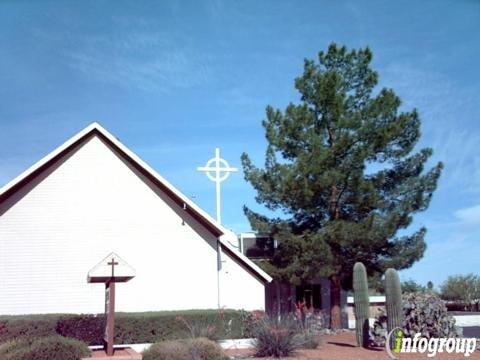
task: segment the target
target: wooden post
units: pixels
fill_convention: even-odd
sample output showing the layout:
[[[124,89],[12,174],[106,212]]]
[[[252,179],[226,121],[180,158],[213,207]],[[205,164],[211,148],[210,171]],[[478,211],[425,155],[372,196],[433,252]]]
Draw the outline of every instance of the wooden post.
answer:
[[[115,280],[114,267],[119,264],[112,258],[111,262],[108,262],[107,265],[111,265],[111,276],[110,280],[106,283],[105,304],[106,324],[104,338],[104,348],[108,356],[113,356],[114,352],[113,343],[114,345],[114,335],[115,313]]]
[[[105,284],[105,327],[103,337],[103,349],[107,357],[114,356],[115,324],[115,300],[116,295],[115,290],[117,282],[126,282],[135,277],[135,270],[129,266],[123,261],[113,252],[89,271],[87,281],[90,283],[101,283]],[[120,266],[120,271],[118,271],[117,265]],[[120,272],[121,276],[116,275]]]
[[[114,352],[113,343],[114,345],[114,336],[115,314],[115,281],[113,280],[106,283],[106,298],[105,302],[106,324],[104,338],[104,348],[108,356],[113,356]]]

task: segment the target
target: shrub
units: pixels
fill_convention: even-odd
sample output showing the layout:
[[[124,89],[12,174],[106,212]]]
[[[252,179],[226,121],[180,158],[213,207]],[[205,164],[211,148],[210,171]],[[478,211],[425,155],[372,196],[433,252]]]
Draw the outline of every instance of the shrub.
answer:
[[[31,342],[28,341],[26,337],[21,339],[11,340],[0,344],[0,359],[8,360],[12,359],[12,354],[13,354],[19,349],[26,346],[30,346]]]
[[[240,338],[245,337],[244,321],[244,312],[233,310],[224,310],[221,318],[217,310],[192,310],[190,311],[178,311],[143,313],[121,313],[117,314],[115,327],[116,331],[115,335],[116,343],[152,343],[164,340],[170,340],[207,335],[213,339]],[[194,327],[190,330],[185,323],[191,324]]]
[[[324,330],[328,327],[328,323],[326,314],[324,310],[319,311],[314,309],[312,305],[308,306],[305,301],[300,301],[295,304],[295,311],[294,315],[302,331],[318,333]]]
[[[443,301],[435,293],[411,293],[403,296],[403,313],[404,317],[403,324],[403,331],[406,337],[412,337],[417,333],[421,333],[423,337],[432,338],[456,337],[459,335],[458,330],[455,326],[455,320],[452,316],[448,315],[446,307]],[[384,346],[385,340],[387,333],[387,318],[384,311],[380,311],[379,315],[377,316],[372,334],[373,342],[377,345]]]
[[[184,316],[177,316],[176,320],[185,326],[192,338],[207,338],[211,340],[217,340],[222,337],[221,334],[227,335],[231,335],[232,319],[226,319],[225,309],[219,309],[217,312],[215,317],[207,316],[200,316],[188,319]]]
[[[151,347],[143,352],[142,357],[143,360],[181,360],[188,359],[188,349],[182,341],[176,340],[172,340],[168,341],[164,341],[153,344]]]
[[[155,343],[147,350],[143,352],[142,356],[143,360],[221,360],[228,359],[223,352],[223,350],[214,342],[205,338],[194,338],[196,339],[176,340],[166,341]]]
[[[61,317],[58,319],[56,327],[56,333],[62,336],[81,340],[90,345],[96,345],[100,344],[98,340],[103,338],[105,326],[105,316],[101,315],[98,316],[94,315],[70,315]]]
[[[267,317],[260,321],[258,323],[254,331],[256,355],[260,357],[270,356],[277,357],[288,356],[292,354],[300,345],[298,336],[299,332],[298,324],[292,317],[284,316],[286,317],[274,318]]]
[[[312,331],[304,331],[296,335],[296,337],[295,341],[297,344],[299,348],[308,349],[315,349],[319,347],[321,343],[321,339],[320,335],[316,332]]]
[[[190,353],[190,359],[195,360],[223,360],[228,358],[224,353],[221,347],[216,343],[208,339],[204,338],[197,338],[186,341],[189,345]]]
[[[29,336],[30,337],[43,337],[57,334],[55,330],[58,318],[58,315],[30,315],[26,316],[6,316],[0,317],[0,343],[21,337]]]
[[[308,306],[305,301],[300,301],[295,304],[295,311],[293,319],[294,319],[297,328],[297,332],[295,341],[298,347],[306,349],[315,349],[320,345],[321,341],[320,332],[326,328],[325,313],[316,311],[312,306]]]
[[[51,337],[31,338],[25,338],[9,342],[0,347],[0,358],[4,360],[79,360],[84,357],[89,357],[91,353],[86,344],[74,339],[70,339],[59,336],[49,336]]]
[[[221,318],[217,310],[189,310],[187,311],[170,311],[135,313],[117,313],[115,324],[115,340],[116,344],[147,343],[191,337],[191,334],[182,322],[178,321],[179,316],[183,318],[189,323],[208,324],[215,328],[212,338],[218,339],[251,337],[251,332],[247,319],[251,316],[246,311],[224,310]],[[73,315],[57,314],[55,315],[33,315],[11,316],[0,316],[0,343],[21,337],[41,337],[55,335],[60,335],[84,341],[90,345],[101,345],[104,331],[104,315]]]

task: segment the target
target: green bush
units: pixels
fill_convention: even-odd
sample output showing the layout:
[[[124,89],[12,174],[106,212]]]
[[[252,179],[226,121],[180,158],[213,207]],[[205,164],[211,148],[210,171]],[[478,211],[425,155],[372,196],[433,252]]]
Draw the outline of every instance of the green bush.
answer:
[[[192,310],[190,311],[179,311],[144,313],[119,313],[116,318],[115,332],[116,342],[125,344],[132,343],[152,343],[164,340],[172,340],[200,336],[207,336],[213,339],[243,338],[249,335],[245,327],[245,312],[241,311],[231,310],[222,311],[222,315],[219,317],[219,311],[215,310]],[[186,324],[190,324],[190,329]],[[192,330],[192,325],[196,330]]]
[[[279,318],[274,318],[266,317],[258,322],[254,331],[256,355],[260,357],[265,357],[270,356],[277,357],[290,356],[301,344],[299,336],[299,329],[297,321],[294,318],[287,316]]]
[[[164,341],[155,343],[147,350],[143,352],[142,356],[143,360],[221,360],[228,359],[219,345],[212,341],[205,338],[194,338],[196,339],[176,340]]]
[[[313,331],[304,331],[296,335],[295,342],[297,343],[299,348],[306,349],[317,349],[320,345],[322,340],[319,334]]]
[[[58,318],[59,315],[27,315],[25,316],[6,316],[0,317],[0,343],[6,342],[6,341],[26,336],[31,337],[43,337],[57,334],[55,330]]]
[[[216,343],[208,339],[204,338],[197,338],[185,341],[189,344],[190,354],[190,359],[197,360],[227,360],[228,358],[224,353],[222,348]]]
[[[239,338],[252,337],[248,320],[251,314],[244,311],[232,310],[189,310],[187,311],[172,311],[133,313],[117,313],[115,324],[115,343],[120,344],[143,343],[153,343],[158,341],[178,339],[201,335],[208,336],[214,339]],[[85,342],[90,345],[101,345],[104,331],[104,315],[73,315],[57,314],[50,315],[0,316],[0,343],[25,336],[38,337],[57,335],[74,338]],[[185,325],[187,323],[199,330],[193,332]],[[211,330],[203,333],[207,328]]]
[[[85,343],[79,341],[74,339],[70,339],[59,336],[48,336],[50,337],[30,338],[24,338],[17,340],[13,340],[0,346],[0,358],[3,360],[79,360],[82,358],[90,356],[91,352]]]
[[[67,316],[63,316],[58,319],[56,326],[56,333],[62,336],[77,339],[85,342],[90,345],[99,345],[103,337],[105,326],[105,316],[101,315],[98,316],[94,315],[71,315]]]
[[[427,338],[446,338],[459,336],[458,331],[455,325],[455,319],[447,313],[447,309],[444,302],[434,293],[410,293],[403,296],[403,312],[404,318],[402,327],[406,337],[413,337],[416,333],[420,333]],[[375,321],[373,332],[373,342],[377,345],[382,346],[385,344],[385,340],[387,333],[387,318],[385,312],[381,310]]]
[[[188,349],[182,341],[178,340],[172,340],[168,341],[158,342],[152,345],[149,349],[145,350],[142,354],[142,360],[181,360],[188,359],[189,354]]]
[[[30,341],[25,338],[20,338],[22,339],[11,340],[0,344],[0,359],[2,359],[7,360],[12,359],[12,354],[18,349],[26,346],[30,346],[31,342],[31,339]]]

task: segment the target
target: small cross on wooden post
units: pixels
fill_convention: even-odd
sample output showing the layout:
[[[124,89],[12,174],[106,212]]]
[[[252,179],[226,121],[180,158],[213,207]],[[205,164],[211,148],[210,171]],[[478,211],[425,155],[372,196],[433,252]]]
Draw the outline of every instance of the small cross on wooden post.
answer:
[[[106,322],[104,336],[104,349],[108,357],[114,355],[114,336],[115,314],[115,288],[117,282],[127,282],[135,276],[135,270],[131,267],[115,253],[112,253],[105,257],[102,261],[89,271],[87,282],[96,283],[105,283],[105,308]]]
[[[114,350],[113,346],[114,340],[114,334],[115,312],[115,287],[114,266],[119,264],[112,258],[111,262],[107,262],[107,265],[111,266],[111,277],[105,284],[105,311],[107,319],[106,320],[106,325],[104,337],[104,346],[107,356],[114,356]]]

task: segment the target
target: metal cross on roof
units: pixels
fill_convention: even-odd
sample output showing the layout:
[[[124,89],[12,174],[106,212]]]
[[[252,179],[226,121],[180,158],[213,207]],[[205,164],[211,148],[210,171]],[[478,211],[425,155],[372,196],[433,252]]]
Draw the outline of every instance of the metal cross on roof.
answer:
[[[208,178],[216,184],[216,213],[217,221],[220,225],[221,221],[221,206],[220,183],[226,180],[229,176],[231,172],[236,172],[239,170],[237,168],[229,166],[228,162],[220,157],[220,149],[216,147],[215,152],[215,157],[209,160],[204,167],[197,167],[197,171],[205,172]]]

